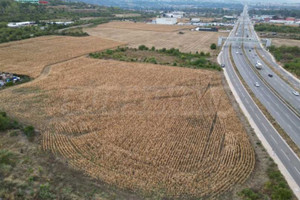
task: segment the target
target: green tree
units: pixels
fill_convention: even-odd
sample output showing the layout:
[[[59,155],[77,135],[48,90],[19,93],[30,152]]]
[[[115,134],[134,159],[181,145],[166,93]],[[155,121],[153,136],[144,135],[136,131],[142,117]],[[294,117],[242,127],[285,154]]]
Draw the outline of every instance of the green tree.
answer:
[[[210,47],[212,50],[215,50],[217,47],[215,43],[212,43]]]

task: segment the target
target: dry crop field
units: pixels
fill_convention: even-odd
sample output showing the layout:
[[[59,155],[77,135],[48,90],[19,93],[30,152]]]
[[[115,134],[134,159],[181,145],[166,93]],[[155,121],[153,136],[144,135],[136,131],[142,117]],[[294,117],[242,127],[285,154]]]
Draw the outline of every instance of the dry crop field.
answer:
[[[36,126],[43,133],[42,146],[44,150],[50,151],[67,159],[69,165],[105,182],[126,189],[148,193],[162,193],[171,197],[194,196],[200,197],[215,196],[227,191],[235,185],[244,182],[254,169],[255,161],[255,155],[246,133],[235,113],[223,88],[220,74],[213,71],[182,68],[139,63],[132,63],[79,57],[65,62],[53,65],[48,75],[43,78],[0,92],[0,108],[16,117]]]
[[[111,22],[99,25],[95,28],[101,28],[99,29],[106,28],[113,28],[120,29],[124,32],[128,30],[123,30],[121,29],[135,30],[151,31],[160,32],[173,32],[186,29],[191,29],[195,27],[196,26],[180,26],[168,25],[150,24],[138,22],[137,23],[124,21],[114,21],[112,22]]]
[[[181,51],[186,52],[191,52],[195,53],[197,51],[209,52],[212,53],[212,50],[210,48],[211,43],[217,43],[219,37],[227,37],[228,33],[220,32],[199,32],[187,30],[181,31],[185,34],[180,34],[178,29],[187,28],[186,26],[157,25],[141,24],[143,23],[129,25],[124,22],[118,22],[118,24],[114,23],[109,23],[98,26],[94,28],[89,28],[83,29],[90,35],[94,36],[98,36],[102,38],[106,38],[114,40],[128,43],[128,47],[133,47],[135,48],[143,44],[149,47],[155,46],[155,47],[160,49],[163,48],[177,48]],[[133,26],[137,26],[137,28],[130,28]],[[124,29],[127,27],[126,31]],[[169,29],[163,28],[165,27]]]
[[[300,40],[285,39],[273,38],[272,39],[272,45],[276,46],[278,47],[283,45],[290,46],[296,46],[300,47]]]
[[[11,72],[21,74],[28,75],[35,78],[40,74],[43,68],[47,65],[63,61],[78,56],[84,55],[88,53],[118,46],[123,44],[114,41],[108,40],[97,37],[74,37],[52,36],[45,37],[41,37],[35,38],[14,42],[0,44],[0,71]]]

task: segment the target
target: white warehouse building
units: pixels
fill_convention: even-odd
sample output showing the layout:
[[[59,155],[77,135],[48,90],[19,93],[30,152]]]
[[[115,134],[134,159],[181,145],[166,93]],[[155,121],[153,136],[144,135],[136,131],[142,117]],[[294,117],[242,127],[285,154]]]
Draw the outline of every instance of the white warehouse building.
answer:
[[[173,25],[177,23],[177,18],[156,18],[156,24],[162,24],[169,25]]]

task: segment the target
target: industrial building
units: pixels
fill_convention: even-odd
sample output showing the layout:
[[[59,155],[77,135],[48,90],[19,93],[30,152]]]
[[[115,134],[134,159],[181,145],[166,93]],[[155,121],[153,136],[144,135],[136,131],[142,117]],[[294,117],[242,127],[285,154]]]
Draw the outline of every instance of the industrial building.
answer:
[[[177,18],[156,18],[155,23],[158,24],[173,25],[177,23]]]

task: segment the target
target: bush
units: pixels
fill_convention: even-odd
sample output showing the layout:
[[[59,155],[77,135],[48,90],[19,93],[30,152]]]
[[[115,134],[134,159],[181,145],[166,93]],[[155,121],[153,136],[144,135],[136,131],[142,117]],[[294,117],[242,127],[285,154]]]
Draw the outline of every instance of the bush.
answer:
[[[149,50],[149,48],[144,45],[141,45],[137,48],[140,50]]]
[[[243,189],[240,193],[237,194],[240,196],[244,199],[247,200],[257,200],[261,197],[260,196],[259,194],[254,192],[253,190],[249,188],[247,188]]]
[[[8,82],[8,84],[7,82],[5,86],[10,87],[8,86],[13,86],[15,84],[12,82]]]
[[[106,52],[106,54],[111,55],[112,55],[114,51],[110,49],[107,49]]]
[[[2,131],[6,130],[10,128],[10,120],[8,118],[1,115],[0,116],[0,131]]]
[[[212,43],[210,47],[212,50],[215,50],[217,47],[215,43]]]
[[[8,118],[5,112],[0,112],[0,131],[6,131],[4,130],[19,128],[19,125],[17,121],[12,120]]]
[[[14,158],[14,154],[6,150],[0,150],[0,166],[8,165],[10,166],[14,166],[15,163]]]
[[[149,57],[151,58],[147,58],[146,61],[147,62],[155,64],[157,64],[157,62],[155,58],[153,57]]]
[[[24,133],[29,139],[33,139],[35,135],[35,130],[33,126],[26,126],[23,130]]]
[[[47,183],[48,184],[44,184],[40,185],[39,194],[39,198],[43,200],[50,199],[54,199],[57,197],[52,193],[51,193],[49,184]]]

